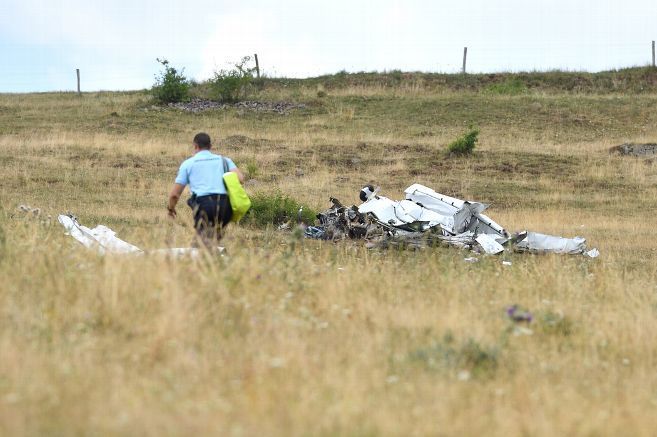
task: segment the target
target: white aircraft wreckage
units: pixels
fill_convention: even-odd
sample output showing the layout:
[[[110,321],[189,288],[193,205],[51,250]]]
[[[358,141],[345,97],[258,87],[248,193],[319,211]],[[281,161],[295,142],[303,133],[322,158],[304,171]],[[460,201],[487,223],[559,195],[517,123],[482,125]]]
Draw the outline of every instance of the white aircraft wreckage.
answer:
[[[361,206],[344,207],[337,199],[331,198],[332,207],[318,215],[319,225],[308,227],[305,232],[306,237],[315,239],[336,240],[347,238],[367,240],[370,247],[404,246],[421,247],[441,243],[488,254],[497,254],[509,249],[522,252],[571,254],[581,254],[593,258],[599,255],[597,248],[587,251],[585,238],[566,238],[525,231],[511,235],[500,225],[483,213],[489,207],[482,203],[462,200],[441,194],[421,184],[413,184],[405,190],[405,200],[395,201],[378,194],[379,189],[369,185],[360,191]]]
[[[423,185],[413,184],[405,190],[405,200],[395,201],[378,194],[379,189],[369,185],[363,188],[360,193],[361,205],[346,207],[336,199],[330,197],[333,207],[317,215],[320,224],[305,228],[305,237],[320,240],[364,239],[369,247],[392,247],[396,246],[417,248],[443,244],[487,254],[498,254],[508,250],[520,252],[569,254],[580,254],[592,258],[600,256],[597,249],[587,250],[585,239],[581,237],[567,238],[525,231],[511,235],[500,225],[483,213],[489,206],[482,203],[462,200],[441,194]],[[59,215],[58,219],[69,235],[86,247],[102,254],[132,254],[136,255],[153,254],[176,256],[199,256],[198,248],[170,248],[145,251],[117,237],[113,230],[103,225],[99,225],[92,229],[80,224],[74,215]],[[217,247],[218,252],[222,253],[225,248]]]
[[[80,224],[75,216],[71,214],[57,216],[58,220],[65,229],[66,233],[86,247],[97,252],[99,255],[112,254],[125,254],[142,255],[146,254],[176,256],[188,256],[195,257],[200,254],[199,249],[191,247],[158,249],[145,251],[119,238],[113,230],[103,225],[99,225],[94,228],[89,228]],[[216,247],[219,253],[223,252],[224,247]]]

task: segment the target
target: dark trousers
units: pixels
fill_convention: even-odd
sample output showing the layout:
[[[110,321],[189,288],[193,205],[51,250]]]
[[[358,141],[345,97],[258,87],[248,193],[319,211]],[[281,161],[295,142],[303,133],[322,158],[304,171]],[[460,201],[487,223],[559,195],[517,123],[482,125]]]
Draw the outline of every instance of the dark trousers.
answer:
[[[192,208],[194,213],[194,225],[197,233],[203,243],[207,246],[211,246],[215,241],[217,242],[223,237],[223,230],[228,224],[232,217],[232,209],[229,202],[228,196],[224,194],[218,195],[209,195],[196,197],[195,204]]]

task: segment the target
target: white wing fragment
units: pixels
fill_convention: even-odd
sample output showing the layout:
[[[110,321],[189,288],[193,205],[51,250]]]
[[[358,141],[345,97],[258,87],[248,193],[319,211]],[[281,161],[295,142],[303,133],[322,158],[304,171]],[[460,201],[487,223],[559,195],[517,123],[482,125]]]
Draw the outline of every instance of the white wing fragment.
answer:
[[[58,215],[58,220],[66,230],[66,233],[86,247],[95,250],[99,255],[112,254],[127,254],[142,255],[147,254],[177,257],[189,257],[194,258],[200,255],[199,249],[190,247],[182,248],[169,248],[150,250],[146,252],[138,247],[118,238],[113,230],[103,225],[99,225],[92,229],[80,224],[73,215]],[[224,247],[218,247],[217,252],[223,253]]]
[[[141,249],[117,237],[115,232],[109,228],[103,225],[99,225],[92,229],[79,224],[76,218],[68,215],[59,215],[58,220],[70,235],[86,247],[96,250],[99,254],[114,253],[122,254],[137,253],[144,253]]]
[[[563,254],[583,254],[586,250],[586,239],[581,237],[566,238],[533,232],[527,232],[526,238],[516,244],[516,248],[521,251],[540,252],[547,252]]]

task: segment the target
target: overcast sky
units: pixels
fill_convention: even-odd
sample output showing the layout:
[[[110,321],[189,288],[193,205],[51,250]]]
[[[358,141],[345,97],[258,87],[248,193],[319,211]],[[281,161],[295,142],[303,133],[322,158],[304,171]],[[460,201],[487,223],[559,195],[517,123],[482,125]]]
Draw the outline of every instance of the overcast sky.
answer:
[[[176,67],[184,67],[188,77],[203,79],[219,68],[246,55],[258,53],[262,71],[271,76],[306,77],[346,70],[350,72],[400,69],[405,71],[458,72],[461,66],[463,47],[468,46],[468,71],[475,72],[515,71],[560,69],[595,71],[648,64],[651,60],[651,41],[657,39],[657,5],[655,0],[405,0],[362,1],[358,0],[230,0],[1,0],[0,5],[0,92],[13,92],[75,89],[75,68],[81,69],[83,91],[150,88],[159,69],[155,57],[165,57]]]

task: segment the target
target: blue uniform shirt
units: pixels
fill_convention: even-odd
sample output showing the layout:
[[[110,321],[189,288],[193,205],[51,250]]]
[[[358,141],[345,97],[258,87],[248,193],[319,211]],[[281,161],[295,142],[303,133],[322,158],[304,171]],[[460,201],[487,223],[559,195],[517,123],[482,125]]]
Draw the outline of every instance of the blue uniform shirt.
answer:
[[[227,194],[223,179],[224,169],[222,156],[211,153],[209,150],[201,150],[194,155],[183,162],[180,167],[175,182],[178,184],[190,186],[190,190],[198,196],[203,196],[213,194]],[[237,168],[232,160],[226,157],[229,171]]]

